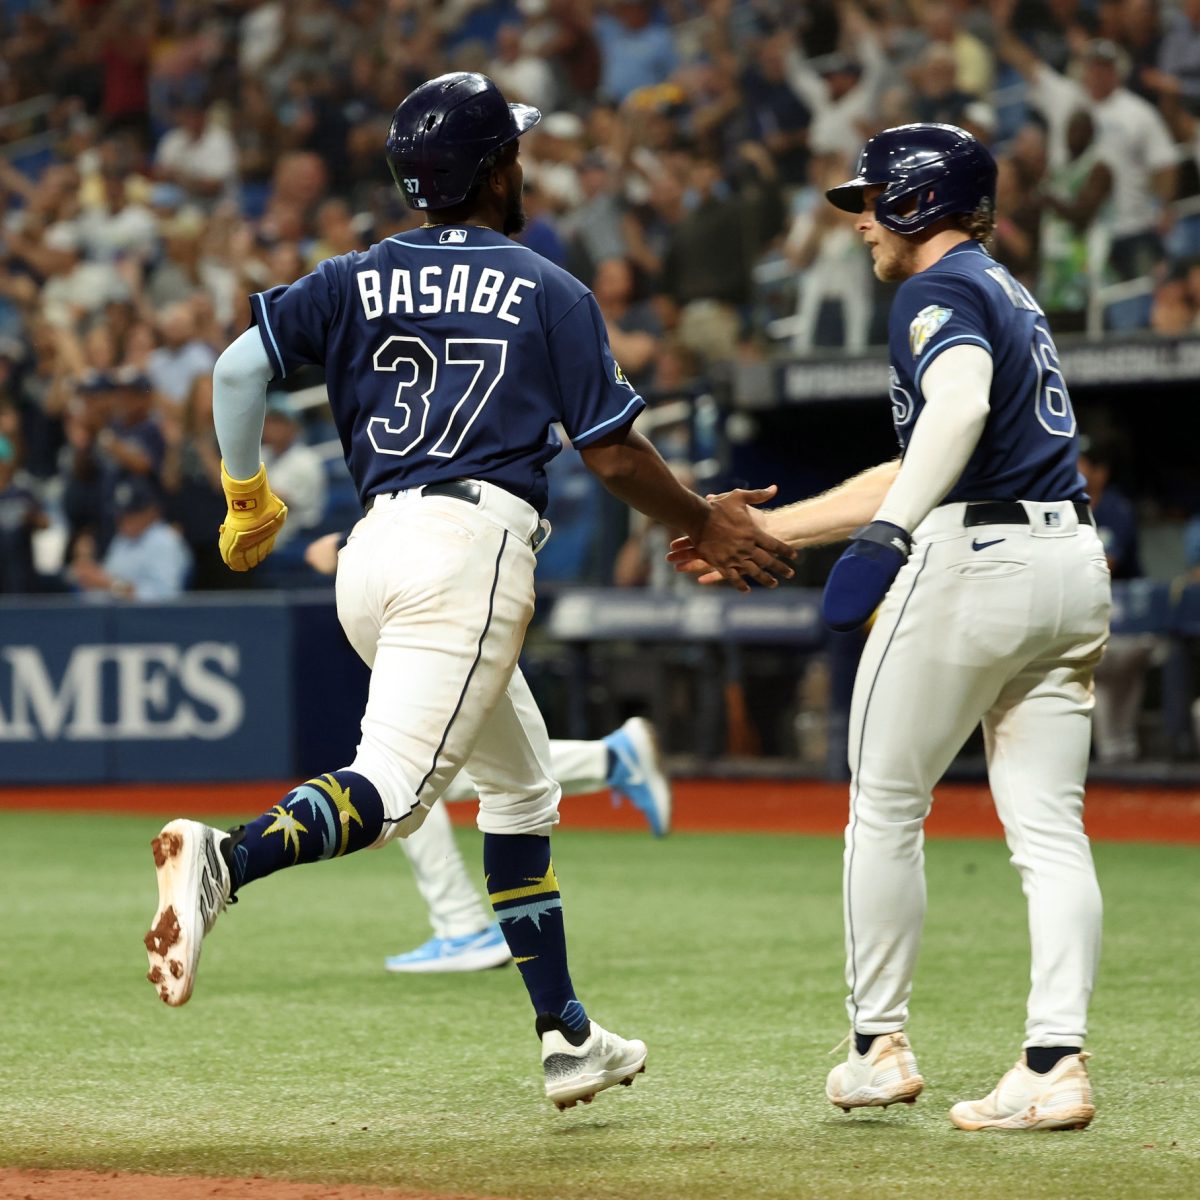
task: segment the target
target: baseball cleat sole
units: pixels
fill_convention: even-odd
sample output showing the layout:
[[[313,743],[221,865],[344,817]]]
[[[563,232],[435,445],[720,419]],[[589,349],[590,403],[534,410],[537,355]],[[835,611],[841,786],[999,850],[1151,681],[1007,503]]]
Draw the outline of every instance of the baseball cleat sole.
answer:
[[[590,1104],[597,1094],[615,1085],[632,1086],[635,1076],[645,1072],[645,1056],[631,1069],[626,1069],[620,1072],[606,1072],[599,1076],[592,1076],[584,1081],[579,1081],[570,1089],[558,1095],[549,1095],[559,1112],[574,1107],[579,1103]]]
[[[960,1129],[973,1132],[980,1131],[1014,1132],[1023,1131],[1077,1131],[1085,1129],[1095,1116],[1095,1108],[1086,1106],[1069,1113],[1040,1113],[1035,1105],[1007,1118],[974,1120],[959,1114],[951,1113],[952,1123]]]
[[[836,1098],[827,1096],[831,1103],[846,1113],[856,1108],[885,1108],[898,1103],[914,1105],[924,1086],[923,1079],[918,1076],[904,1081],[898,1088],[890,1088],[886,1091],[864,1090],[847,1097]]]
[[[216,864],[217,851],[213,831],[196,822],[178,820],[170,822],[151,842],[158,884],[158,907],[150,927],[143,940],[149,960],[147,978],[165,1004],[175,1007],[186,1003],[193,991],[201,946],[206,930],[202,904],[207,904],[211,912],[210,928],[219,904],[223,908],[224,896],[218,896],[211,873],[220,869]]]

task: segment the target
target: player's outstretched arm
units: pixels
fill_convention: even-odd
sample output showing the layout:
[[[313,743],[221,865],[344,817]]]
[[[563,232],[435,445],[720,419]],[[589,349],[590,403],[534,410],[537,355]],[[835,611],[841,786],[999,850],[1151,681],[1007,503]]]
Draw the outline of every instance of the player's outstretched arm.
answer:
[[[775,488],[733,491],[710,503],[682,486],[648,440],[627,426],[580,449],[583,462],[615,496],[657,522],[684,534],[719,574],[742,591],[748,590],[746,576],[766,586],[775,586],[780,578],[789,578],[795,573],[787,561],[795,555],[785,542],[761,528],[748,507],[774,497]]]
[[[822,614],[828,626],[844,632],[863,625],[882,601],[910,555],[913,532],[935,506],[943,500],[963,472],[983,432],[989,413],[993,366],[990,352],[975,344],[959,344],[944,351],[928,366],[920,386],[926,404],[918,417],[899,472],[870,523],[859,530],[830,573],[822,599]]]
[[[900,464],[897,459],[869,469],[818,496],[781,508],[753,513],[766,532],[797,548],[828,544],[848,538],[854,530],[870,521],[896,478]],[[721,582],[723,578],[699,552],[691,539],[685,536],[674,540],[667,557],[679,572],[699,575],[699,582],[707,584]]]
[[[270,552],[287,516],[287,506],[271,491],[259,453],[266,406],[266,388],[274,373],[257,330],[249,329],[233,342],[220,356],[213,373],[213,418],[222,455],[221,479],[227,502],[227,515],[219,530],[219,546],[222,560],[234,571],[244,572],[258,565]]]

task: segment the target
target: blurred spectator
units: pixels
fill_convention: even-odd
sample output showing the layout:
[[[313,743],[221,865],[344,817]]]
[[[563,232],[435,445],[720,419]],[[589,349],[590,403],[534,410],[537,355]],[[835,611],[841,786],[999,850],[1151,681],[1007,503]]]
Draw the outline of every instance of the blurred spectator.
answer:
[[[33,367],[22,372],[15,398],[23,442],[25,467],[36,479],[51,478],[58,471],[58,457],[65,440],[64,417],[78,378],[85,368],[83,349],[72,331],[54,326],[43,320],[35,320],[31,329]],[[106,330],[102,332],[97,336],[106,337]]]
[[[685,576],[678,574],[665,559],[675,532],[639,513],[631,512],[630,533],[617,555],[614,565],[612,583],[619,587],[646,587],[661,591],[686,592],[688,581]],[[674,461],[667,464],[685,486],[695,487],[695,480],[690,464]]]
[[[566,265],[567,249],[549,212],[549,208],[542,190],[537,184],[527,180],[523,195],[526,218],[526,227],[515,239],[561,267]]]
[[[853,45],[852,52],[834,52],[814,60],[795,53],[790,62],[789,77],[793,87],[813,113],[808,142],[810,152],[816,154],[839,153],[851,159],[875,121],[877,105],[888,76],[889,66],[881,48],[875,27],[857,6],[846,4],[841,9],[844,35]]]
[[[1056,167],[1068,159],[1066,127],[1076,109],[1088,110],[1096,122],[1098,148],[1114,169],[1111,263],[1119,279],[1130,279],[1150,273],[1163,255],[1158,227],[1163,206],[1175,198],[1178,156],[1164,118],[1151,104],[1122,85],[1128,61],[1120,47],[1108,40],[1090,40],[1078,56],[1081,83],[1054,71],[1009,31],[1001,27],[998,45],[1001,53],[1030,83],[1030,99],[1048,123],[1050,160]]]
[[[1200,0],[1181,0],[1179,6],[1168,11],[1166,15],[1166,31],[1158,47],[1157,61],[1153,67],[1143,67],[1140,73],[1140,80],[1144,88],[1158,94],[1162,100],[1179,100],[1194,113],[1200,111]]]
[[[506,24],[498,32],[496,42],[496,55],[487,66],[486,72],[496,83],[509,100],[530,104],[546,112],[552,111],[557,101],[557,89],[552,69],[546,60],[525,48],[520,25]]]
[[[1040,262],[1042,203],[1041,192],[1046,169],[1046,147],[1045,136],[1040,126],[1030,123],[1020,129],[1010,145],[1009,154],[998,159],[997,202],[997,220],[995,232],[995,255],[1024,285],[1032,289],[1036,286]]]
[[[526,186],[534,185],[556,212],[577,206],[582,198],[579,176],[579,169],[585,154],[584,144],[587,131],[584,122],[577,114],[569,112],[553,112],[544,116],[542,122],[527,135],[528,147],[523,147],[522,155],[526,160]]]
[[[133,368],[123,367],[113,373],[111,383],[111,419],[96,433],[96,444],[105,459],[104,469],[111,479],[108,490],[112,491],[117,480],[134,476],[158,484],[165,451],[165,440],[154,412],[156,398],[150,378]]]
[[[221,559],[218,546],[218,530],[226,511],[226,502],[220,479],[220,455],[212,415],[212,378],[206,375],[197,377],[184,404],[177,409],[172,407],[163,413],[161,420],[166,447],[162,473],[166,518],[180,530],[191,552],[194,563],[193,587],[198,590],[254,585],[253,575],[230,572]]]
[[[1066,128],[1067,160],[1050,172],[1040,192],[1044,210],[1041,226],[1041,277],[1035,294],[1052,318],[1056,332],[1082,331],[1091,292],[1106,281],[1113,174],[1095,142],[1095,125],[1090,114],[1081,108],[1071,115]]]
[[[144,181],[130,175],[130,162],[115,162],[105,167],[100,178],[100,194],[94,202],[85,206],[77,224],[81,244],[89,257],[107,261],[128,255],[140,263],[148,262],[157,249],[158,220],[153,211],[138,196],[148,194]]]
[[[615,523],[606,518],[611,498],[586,467],[561,428],[556,426],[554,431],[564,448],[546,464],[550,499],[545,513],[553,532],[538,552],[537,577],[540,582],[604,585],[610,582],[609,574],[619,541],[614,538]]]
[[[328,487],[324,465],[320,455],[302,440],[299,415],[292,401],[284,394],[274,394],[269,398],[263,432],[263,458],[274,492],[289,506],[288,518],[276,541],[277,548],[281,548],[297,534],[311,530],[319,524],[325,513]]]
[[[582,203],[559,222],[559,229],[567,245],[569,269],[580,279],[591,279],[598,263],[607,259],[623,257],[625,250],[622,226],[622,205],[617,190],[617,181],[606,160],[598,152],[591,152],[580,164],[579,181],[582,192]]]
[[[808,132],[811,115],[808,107],[788,79],[788,56],[795,46],[785,32],[761,39],[754,61],[742,76],[741,83],[747,137],[765,146],[776,161],[781,178],[787,183],[801,183],[805,177],[808,158]]]
[[[842,348],[856,354],[865,349],[870,324],[873,292],[870,266],[852,217],[825,201],[824,191],[845,180],[845,167],[841,155],[828,155],[813,164],[815,180],[806,208],[795,219],[785,241],[785,255],[798,271],[796,330],[792,338],[792,349],[798,354],[808,354],[815,348]]]
[[[1181,337],[1192,332],[1197,311],[1191,297],[1186,277],[1182,272],[1173,271],[1155,286],[1151,307],[1150,326],[1155,333],[1165,337]]]
[[[207,208],[221,198],[234,197],[238,176],[238,157],[237,146],[228,128],[197,100],[189,100],[179,106],[174,115],[176,124],[159,143],[155,158],[155,166],[159,178],[182,187],[193,202]]]
[[[0,593],[28,593],[44,590],[35,566],[33,551],[33,533],[49,526],[49,520],[33,492],[16,478],[16,453],[12,443],[7,436],[0,434]]]
[[[953,50],[946,44],[935,42],[929,46],[911,75],[915,90],[914,113],[918,121],[960,125],[965,111],[975,98],[972,94],[959,89],[957,85],[957,64]]]
[[[164,223],[161,230],[163,238],[163,255],[150,272],[145,284],[145,297],[153,311],[159,312],[188,300],[204,283],[201,260],[201,239],[207,225],[203,214],[193,207],[181,210]]]
[[[1161,0],[1120,0],[1119,31],[1114,39],[1129,57],[1128,81],[1130,89],[1153,103],[1158,99],[1157,90],[1150,81],[1160,55],[1163,33]]]
[[[741,212],[716,160],[700,154],[683,156],[681,164],[686,171],[682,219],[671,229],[663,264],[662,289],[680,311],[680,334],[691,349],[711,360],[732,359],[740,328],[739,309],[750,297],[750,250]]]
[[[91,538],[81,538],[76,544],[69,572],[71,579],[80,590],[89,593],[106,593],[119,598],[143,601],[162,601],[178,597],[184,590],[191,565],[191,555],[181,535],[163,520],[160,499],[155,489],[145,480],[123,480],[112,495],[116,532],[101,562],[96,561],[96,546]]]
[[[954,5],[943,0],[922,0],[913,6],[918,11],[922,33],[929,39],[930,48],[942,47],[949,51],[954,67],[953,90],[973,98],[981,97],[990,92],[994,80],[995,64],[991,53],[986,45],[966,27]]]
[[[547,17],[538,27],[538,37],[534,39],[534,47],[542,56],[556,65],[560,82],[566,93],[563,99],[577,104],[593,102],[599,85],[602,67],[601,51],[590,21],[590,0],[518,0],[518,8],[529,17]]]
[[[1161,640],[1153,635],[1111,635],[1105,653],[1095,672],[1095,707],[1093,717],[1093,740],[1097,760],[1105,765],[1136,761],[1139,752],[1138,725],[1144,696],[1146,670],[1161,654]],[[1111,482],[1116,446],[1099,437],[1083,437],[1078,464],[1086,484],[1097,529],[1114,580],[1136,579],[1142,576],[1136,512],[1130,500]]]
[[[162,344],[149,355],[147,372],[154,389],[170,402],[177,405],[182,404],[198,376],[211,374],[217,356],[213,348],[196,336],[196,324],[192,306],[183,300],[166,309],[158,323]]]
[[[635,279],[631,263],[623,257],[603,260],[597,268],[592,288],[605,321],[613,354],[635,388],[642,388],[653,367],[662,330],[661,323],[650,304],[635,301]]]
[[[633,91],[668,79],[678,64],[678,56],[670,29],[656,19],[650,0],[612,0],[611,10],[597,14],[595,21],[595,32],[602,54],[601,95],[616,102],[622,101]]]

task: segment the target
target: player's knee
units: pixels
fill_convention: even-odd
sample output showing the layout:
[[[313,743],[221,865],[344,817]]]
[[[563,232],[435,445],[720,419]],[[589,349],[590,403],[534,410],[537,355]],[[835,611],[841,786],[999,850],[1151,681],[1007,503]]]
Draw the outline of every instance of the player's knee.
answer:
[[[428,808],[420,802],[396,755],[382,752],[365,744],[360,746],[354,760],[347,769],[363,776],[374,786],[380,797],[385,814],[384,841],[396,836],[404,837],[419,828],[428,812]]]
[[[856,824],[893,830],[899,827],[908,827],[913,830],[919,830],[929,813],[932,801],[931,794],[910,782],[894,779],[874,772],[862,772],[852,780],[853,812]]]
[[[547,836],[558,822],[561,790],[557,783],[547,780],[545,786],[532,791],[519,793],[486,794],[481,790],[479,811],[477,819],[478,828],[484,832],[510,835],[523,834]]]

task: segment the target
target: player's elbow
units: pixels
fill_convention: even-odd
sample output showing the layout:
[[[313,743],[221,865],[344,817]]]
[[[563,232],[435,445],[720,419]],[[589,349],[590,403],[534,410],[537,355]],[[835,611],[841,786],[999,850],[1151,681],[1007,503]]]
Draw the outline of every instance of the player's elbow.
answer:
[[[632,478],[637,472],[636,456],[621,444],[584,449],[581,453],[585,465],[606,487],[619,484]]]

